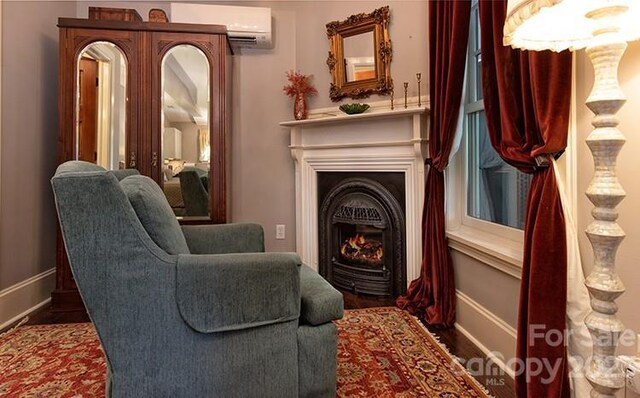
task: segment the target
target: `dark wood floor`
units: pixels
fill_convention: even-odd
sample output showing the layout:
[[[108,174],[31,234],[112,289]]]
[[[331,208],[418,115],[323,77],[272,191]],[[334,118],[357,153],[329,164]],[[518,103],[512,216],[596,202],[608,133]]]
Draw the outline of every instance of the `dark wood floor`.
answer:
[[[443,330],[426,325],[428,330],[439,338],[440,342],[444,344],[452,354],[466,361],[478,358],[483,365],[487,364],[486,355],[458,330],[453,328]],[[62,313],[52,311],[50,307],[46,307],[29,316],[28,325],[42,324],[69,323],[89,322],[88,316],[83,312]],[[477,380],[487,388],[491,394],[498,398],[511,398],[515,397],[513,380],[509,376],[494,372],[495,376],[487,375],[476,376]],[[350,309],[386,306],[395,306],[394,300],[378,298],[364,295],[356,295],[349,292],[343,292],[345,308]],[[492,371],[499,372],[498,368],[494,365]]]
[[[85,311],[65,312],[57,312],[52,310],[50,306],[45,308],[35,313],[30,315],[26,324],[29,325],[52,324],[67,323],[76,323],[89,322],[89,318]]]

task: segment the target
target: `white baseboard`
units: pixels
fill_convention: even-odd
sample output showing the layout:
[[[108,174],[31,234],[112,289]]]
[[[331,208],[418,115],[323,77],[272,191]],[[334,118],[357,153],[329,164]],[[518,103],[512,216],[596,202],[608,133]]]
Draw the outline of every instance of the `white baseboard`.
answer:
[[[516,340],[516,330],[511,326],[474,300],[462,292],[457,290],[457,303],[456,322],[455,327],[470,340],[493,362],[503,371],[513,379],[515,371],[506,365],[505,360],[508,361],[515,356]]]
[[[55,288],[55,267],[14,285],[0,291],[0,331],[34,311],[49,303],[52,290]]]

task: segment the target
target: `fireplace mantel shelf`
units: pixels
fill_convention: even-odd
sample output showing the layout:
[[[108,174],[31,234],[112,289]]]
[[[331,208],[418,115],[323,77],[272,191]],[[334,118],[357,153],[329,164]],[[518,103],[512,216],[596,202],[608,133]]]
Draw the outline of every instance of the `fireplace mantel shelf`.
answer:
[[[411,115],[416,114],[420,114],[428,112],[428,106],[422,106],[418,107],[415,103],[407,108],[401,107],[396,107],[393,111],[389,108],[372,108],[365,113],[350,115],[345,114],[338,110],[319,113],[310,114],[308,119],[302,120],[297,120],[281,122],[279,126],[288,127],[303,126],[318,125],[334,123],[342,123],[354,121],[362,121],[368,119],[385,118]]]

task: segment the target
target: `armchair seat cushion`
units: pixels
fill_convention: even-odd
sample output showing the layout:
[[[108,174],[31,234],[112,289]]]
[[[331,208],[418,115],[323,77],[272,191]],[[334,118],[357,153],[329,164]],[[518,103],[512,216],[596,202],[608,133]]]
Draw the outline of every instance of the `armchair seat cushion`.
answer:
[[[120,185],[130,202],[143,226],[151,238],[157,245],[168,253],[173,255],[190,253],[186,240],[178,222],[160,187],[153,180],[148,177],[140,175],[133,175],[125,178],[120,181]]]
[[[306,265],[302,265],[300,269],[301,311],[301,320],[306,323],[312,325],[319,325],[343,318],[343,309],[344,307],[342,294],[334,288],[321,276]]]

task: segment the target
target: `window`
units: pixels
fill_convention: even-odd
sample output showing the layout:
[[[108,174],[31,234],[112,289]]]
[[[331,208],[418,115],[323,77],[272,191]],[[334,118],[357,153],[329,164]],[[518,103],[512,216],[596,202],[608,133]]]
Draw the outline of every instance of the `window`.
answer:
[[[486,123],[482,93],[480,39],[480,30],[478,8],[478,0],[473,0],[472,8],[466,79],[466,94],[464,104],[464,119],[463,124],[466,148],[466,216],[509,227],[523,229],[526,216],[526,201],[532,177],[518,170],[504,162],[492,147],[488,133]]]

